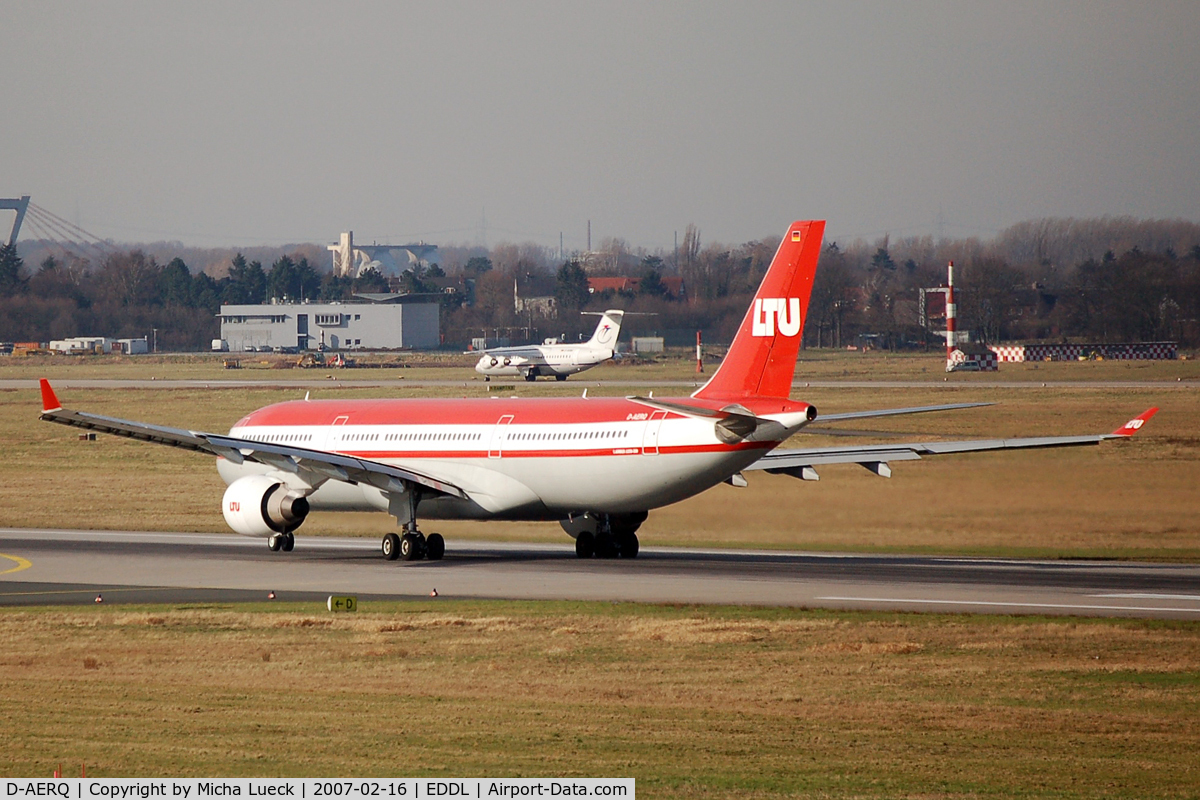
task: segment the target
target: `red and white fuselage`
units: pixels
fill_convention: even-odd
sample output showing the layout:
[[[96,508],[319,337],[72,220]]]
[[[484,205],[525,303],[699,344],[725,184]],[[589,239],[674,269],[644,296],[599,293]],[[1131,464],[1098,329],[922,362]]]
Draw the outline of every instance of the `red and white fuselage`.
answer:
[[[231,437],[341,453],[435,476],[462,489],[468,498],[431,495],[421,498],[418,512],[426,518],[558,519],[586,511],[617,513],[645,511],[685,499],[724,480],[753,462],[808,421],[809,405],[778,400],[759,407],[759,416],[776,422],[764,439],[752,435],[732,444],[720,440],[712,419],[669,411],[624,398],[522,399],[299,401],[276,404],[254,412],[238,422],[230,432]],[[327,481],[307,497],[313,509],[388,510],[390,497],[372,485]],[[238,465],[222,459],[218,470],[228,484],[248,474],[268,474],[270,466],[248,462]],[[723,404],[683,398],[664,401],[717,411]]]

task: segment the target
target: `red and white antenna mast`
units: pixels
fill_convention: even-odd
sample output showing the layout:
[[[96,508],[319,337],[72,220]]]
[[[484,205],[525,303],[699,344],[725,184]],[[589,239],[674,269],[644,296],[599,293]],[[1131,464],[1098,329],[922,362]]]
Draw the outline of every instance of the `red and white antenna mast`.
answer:
[[[953,272],[953,260],[948,263],[948,285],[946,295],[946,348],[947,370],[951,369],[951,357],[956,344],[956,307],[954,295]]]

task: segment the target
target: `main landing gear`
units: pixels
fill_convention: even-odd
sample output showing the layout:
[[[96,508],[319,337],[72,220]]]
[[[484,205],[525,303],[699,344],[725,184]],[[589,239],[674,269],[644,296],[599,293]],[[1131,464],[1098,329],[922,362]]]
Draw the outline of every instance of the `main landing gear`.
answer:
[[[267,541],[268,546],[271,551],[276,552],[281,550],[288,552],[293,550],[295,542],[294,534],[289,532],[285,533],[277,533],[270,536]]]
[[[399,535],[395,533],[389,533],[384,536],[382,541],[381,550],[383,557],[388,560],[402,559],[406,561],[413,561],[422,559],[439,560],[443,557],[445,550],[444,539],[441,534],[434,533],[427,536],[414,529]]]
[[[636,531],[647,516],[646,511],[634,514],[604,514],[599,516],[596,534],[587,531],[579,532],[575,541],[577,558],[637,558],[640,547]]]

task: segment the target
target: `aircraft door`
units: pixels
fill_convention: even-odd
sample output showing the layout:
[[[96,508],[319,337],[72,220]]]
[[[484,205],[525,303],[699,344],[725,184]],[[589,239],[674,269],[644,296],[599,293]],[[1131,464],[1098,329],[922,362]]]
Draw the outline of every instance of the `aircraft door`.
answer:
[[[667,414],[666,410],[655,410],[647,421],[643,432],[642,455],[655,455],[659,454],[659,439],[662,423]]]
[[[508,434],[508,427],[515,416],[508,414],[502,416],[498,421],[495,426],[492,433],[488,456],[490,458],[498,458],[502,457],[505,439]]]
[[[325,431],[326,440],[322,443],[314,443],[318,448],[330,451],[337,451],[341,449],[341,439],[344,432],[344,426],[348,420],[348,415],[339,415],[333,422],[330,428]]]

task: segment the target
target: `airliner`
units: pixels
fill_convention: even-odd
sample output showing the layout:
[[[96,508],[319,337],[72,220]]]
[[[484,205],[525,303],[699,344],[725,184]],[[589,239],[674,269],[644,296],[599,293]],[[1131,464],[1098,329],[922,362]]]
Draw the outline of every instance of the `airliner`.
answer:
[[[492,348],[484,351],[475,368],[487,381],[494,377],[521,377],[531,382],[541,375],[554,377],[559,381],[565,381],[568,376],[591,368],[614,357],[623,317],[624,311],[611,309],[599,314],[601,318],[591,338],[586,342],[567,344],[551,339],[540,345]],[[582,312],[586,314],[597,314],[600,312]]]
[[[65,409],[46,380],[41,381],[44,420],[215,455],[218,472],[227,484],[221,506],[227,525],[239,534],[264,538],[272,551],[292,551],[296,532],[311,510],[382,511],[395,517],[400,532],[385,534],[380,549],[385,559],[442,559],[446,547],[441,534],[421,532],[418,519],[557,521],[573,540],[578,557],[633,558],[639,553],[638,529],[652,509],[679,502],[718,484],[748,485],[743,473],[760,469],[816,481],[819,466],[854,462],[883,477],[891,476],[890,462],[950,453],[1095,444],[1108,439],[1128,439],[1158,410],[1151,408],[1110,434],[784,449],[778,446],[817,419],[828,422],[966,408],[985,404],[967,403],[819,415],[815,406],[789,396],[824,229],[824,221],[799,221],[788,228],[721,365],[704,385],[687,397],[539,398],[295,400],[266,406],[237,421],[227,435],[160,426]]]

